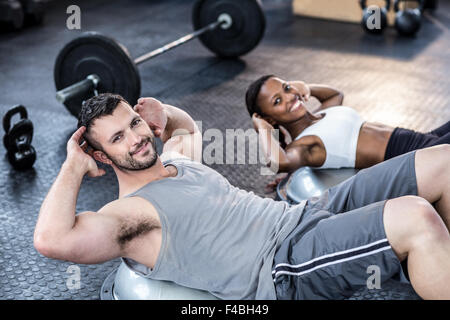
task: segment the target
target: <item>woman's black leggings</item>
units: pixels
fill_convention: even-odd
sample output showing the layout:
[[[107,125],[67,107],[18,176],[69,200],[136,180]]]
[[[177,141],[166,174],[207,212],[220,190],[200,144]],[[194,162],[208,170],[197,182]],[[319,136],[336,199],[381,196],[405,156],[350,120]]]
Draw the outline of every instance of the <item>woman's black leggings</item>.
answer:
[[[438,128],[427,133],[416,132],[412,130],[400,128],[395,128],[388,142],[385,154],[385,160],[386,160],[411,151],[428,147],[441,144],[450,144],[450,121],[449,121]]]

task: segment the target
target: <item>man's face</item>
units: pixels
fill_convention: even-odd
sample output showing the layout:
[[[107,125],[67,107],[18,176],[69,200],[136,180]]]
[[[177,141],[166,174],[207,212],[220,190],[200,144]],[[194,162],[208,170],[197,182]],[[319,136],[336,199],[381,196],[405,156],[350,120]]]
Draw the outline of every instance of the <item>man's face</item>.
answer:
[[[157,159],[156,145],[153,133],[145,121],[127,103],[121,102],[111,115],[104,116],[95,120],[91,130],[91,135],[102,146],[103,152],[119,170],[125,171],[130,170],[141,170],[149,168],[154,165]]]

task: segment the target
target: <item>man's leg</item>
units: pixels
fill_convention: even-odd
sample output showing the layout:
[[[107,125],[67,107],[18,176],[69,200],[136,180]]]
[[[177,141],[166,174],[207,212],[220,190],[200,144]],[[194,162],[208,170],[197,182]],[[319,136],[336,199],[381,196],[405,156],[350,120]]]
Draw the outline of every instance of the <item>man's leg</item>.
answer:
[[[321,197],[309,199],[305,207],[302,222],[283,243],[275,257],[273,274],[279,299],[311,299],[348,297],[357,289],[364,285],[367,278],[366,268],[380,265],[382,282],[401,271],[400,261],[407,259],[411,282],[419,294],[425,298],[450,298],[448,283],[450,283],[450,245],[449,232],[442,219],[429,202],[435,202],[443,217],[448,217],[448,184],[450,173],[447,167],[450,150],[448,146],[439,146],[405,154],[367,169],[361,170],[358,174],[326,192]],[[387,250],[385,240],[392,249]]]
[[[416,292],[424,299],[450,299],[450,234],[442,219],[428,201],[422,198],[413,196],[407,196],[387,201],[384,210],[384,225],[387,238],[393,250],[401,261],[407,258],[409,275],[411,283]]]
[[[438,211],[447,227],[450,231],[450,144],[446,144],[416,151],[415,163],[416,179],[417,181],[418,195],[434,205],[437,211]]]
[[[307,203],[307,210],[325,210],[335,213],[345,212],[360,208],[375,202],[396,198],[408,195],[415,195],[425,199],[434,204],[448,227],[450,216],[450,168],[449,164],[450,154],[450,145],[446,144],[415,151],[396,157],[360,171],[353,177],[330,189],[318,198],[309,199]]]
[[[382,289],[384,282],[402,272],[402,267],[400,261],[390,245],[386,235],[383,219],[383,212],[386,201],[380,201],[361,208],[340,214],[335,214],[321,209],[313,214],[306,213],[301,222],[282,243],[275,255],[272,275],[274,279],[278,299],[341,299],[351,297],[357,290],[375,283],[377,289]],[[370,279],[374,269],[376,273],[373,283]]]
[[[407,260],[411,283],[418,294],[424,299],[450,299],[450,236],[441,218],[427,200],[416,196],[407,196],[390,200],[377,202],[351,211],[338,214],[320,210],[311,215],[307,214],[305,219],[297,226],[283,242],[274,257],[273,275],[278,299],[341,299],[350,296],[360,288],[371,285],[372,288],[382,289],[384,282],[402,272],[401,261]]]

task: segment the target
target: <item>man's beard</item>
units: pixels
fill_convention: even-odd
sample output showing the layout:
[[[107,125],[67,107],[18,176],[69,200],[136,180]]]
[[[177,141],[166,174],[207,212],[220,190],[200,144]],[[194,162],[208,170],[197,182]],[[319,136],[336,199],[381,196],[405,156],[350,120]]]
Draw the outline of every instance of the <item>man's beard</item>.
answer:
[[[135,171],[147,169],[153,166],[156,162],[158,156],[156,150],[156,144],[155,139],[151,137],[148,137],[140,143],[135,149],[137,150],[147,143],[151,144],[152,148],[148,148],[150,149],[145,152],[153,152],[151,157],[142,161],[138,161],[133,158],[133,153],[127,153],[124,159],[119,159],[111,156],[105,152],[104,152],[107,156],[114,164],[119,170],[124,171]]]

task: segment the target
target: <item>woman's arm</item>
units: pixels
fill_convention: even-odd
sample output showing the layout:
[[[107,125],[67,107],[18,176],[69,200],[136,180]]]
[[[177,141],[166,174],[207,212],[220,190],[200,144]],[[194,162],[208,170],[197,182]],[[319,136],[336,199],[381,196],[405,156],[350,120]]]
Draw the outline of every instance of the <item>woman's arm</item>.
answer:
[[[344,97],[343,93],[337,89],[330,86],[318,84],[307,84],[302,81],[294,81],[290,83],[296,87],[299,92],[307,92],[309,88],[310,95],[318,99],[321,104],[318,110],[322,110],[330,107],[342,105]]]
[[[299,139],[294,141],[287,146],[285,150],[286,157],[286,161],[280,165],[280,172],[292,172],[303,166],[318,167],[322,166],[325,162],[326,158],[326,152],[325,147],[321,139],[314,135],[309,136],[305,136]]]
[[[274,129],[270,124],[255,113],[252,118],[253,124],[255,129],[258,133],[260,143],[265,156],[268,162],[267,165],[274,173],[283,172],[291,172],[303,166],[319,166],[325,161],[325,157],[320,156],[320,145],[323,145],[318,137],[314,136],[308,136],[292,142],[284,150],[280,145],[279,141],[272,134]],[[324,160],[321,162],[321,158]]]

